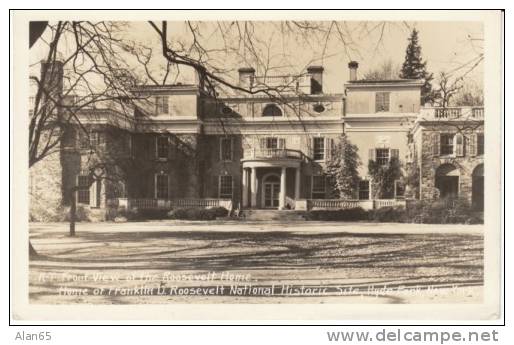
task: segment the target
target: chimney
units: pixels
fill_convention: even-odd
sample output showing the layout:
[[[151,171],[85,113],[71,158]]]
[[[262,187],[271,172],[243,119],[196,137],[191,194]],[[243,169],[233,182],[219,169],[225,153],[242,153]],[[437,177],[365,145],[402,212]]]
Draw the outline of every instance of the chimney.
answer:
[[[308,66],[307,71],[310,76],[310,93],[313,94],[322,94],[323,92],[323,73],[324,69],[323,66]]]
[[[244,68],[239,68],[238,73],[239,71],[239,86],[243,87],[244,88],[251,89],[253,85],[254,81],[255,73],[255,69],[251,67],[242,67]]]
[[[349,72],[349,81],[355,81],[357,80],[357,76],[358,62],[354,61],[350,61],[348,64]]]

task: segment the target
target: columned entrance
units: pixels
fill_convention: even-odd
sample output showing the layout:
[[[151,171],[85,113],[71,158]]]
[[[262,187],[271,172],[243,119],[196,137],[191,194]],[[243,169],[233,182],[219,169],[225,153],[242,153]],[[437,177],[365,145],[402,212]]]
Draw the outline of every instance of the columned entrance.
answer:
[[[300,198],[301,161],[298,159],[275,159],[269,160],[259,159],[243,160],[242,187],[242,208],[258,208],[293,209],[295,205],[295,200]]]

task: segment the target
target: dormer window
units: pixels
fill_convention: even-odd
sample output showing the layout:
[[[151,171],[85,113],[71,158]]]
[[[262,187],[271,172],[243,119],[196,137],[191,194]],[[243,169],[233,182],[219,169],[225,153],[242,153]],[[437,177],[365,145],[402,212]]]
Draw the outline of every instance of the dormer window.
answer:
[[[375,112],[389,112],[390,110],[390,93],[388,92],[376,92],[375,97]]]
[[[282,110],[275,104],[267,104],[264,108],[262,112],[262,116],[269,116],[273,117],[278,116],[282,116]]]
[[[156,115],[165,114],[169,114],[169,107],[168,100],[168,96],[156,96],[155,99],[155,113]]]

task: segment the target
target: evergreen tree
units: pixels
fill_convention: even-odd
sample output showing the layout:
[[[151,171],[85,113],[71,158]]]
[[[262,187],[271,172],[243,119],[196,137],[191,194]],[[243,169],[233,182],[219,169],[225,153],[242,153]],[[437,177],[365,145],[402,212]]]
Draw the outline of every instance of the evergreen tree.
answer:
[[[426,62],[423,61],[421,54],[421,47],[419,44],[418,31],[414,28],[409,39],[409,43],[406,50],[405,59],[401,69],[400,78],[409,79],[424,79],[425,82],[421,90],[421,103],[422,105],[428,102],[432,102],[434,99],[434,93],[432,90],[431,82],[433,78],[433,74],[426,71]]]
[[[333,196],[342,199],[350,199],[354,198],[354,192],[358,189],[359,177],[358,168],[361,164],[359,159],[357,146],[351,143],[344,133],[337,144],[333,147],[331,157],[327,163],[326,174],[329,177],[333,184],[333,188],[338,195]]]

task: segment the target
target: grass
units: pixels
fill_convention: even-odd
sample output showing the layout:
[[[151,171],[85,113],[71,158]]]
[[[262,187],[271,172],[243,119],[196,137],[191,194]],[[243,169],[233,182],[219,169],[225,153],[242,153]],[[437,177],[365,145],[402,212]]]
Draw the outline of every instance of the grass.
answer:
[[[483,237],[480,226],[455,225],[442,227],[435,225],[344,223],[279,223],[271,224],[227,222],[223,223],[173,222],[168,221],[118,224],[106,223],[78,224],[76,238],[67,237],[66,224],[31,224],[31,241],[41,257],[30,262],[29,293],[31,303],[93,303],[97,304],[152,303],[325,303],[330,302],[353,303],[352,296],[340,295],[341,289],[356,288],[363,291],[378,287],[399,288],[448,288],[454,295],[439,296],[428,290],[416,296],[388,293],[373,302],[391,303],[475,302],[480,299],[483,280]],[[234,284],[256,287],[286,286],[310,288],[326,287],[327,291],[321,296],[309,296],[303,299],[296,296],[255,295],[233,296],[226,291],[213,295],[178,296],[167,293],[176,287],[203,288],[224,286],[228,288]],[[169,291],[164,294],[107,294],[108,289],[128,289],[145,285],[155,290]],[[227,271],[235,277],[250,277],[247,281],[236,282],[220,275]],[[167,275],[183,275],[187,280],[173,281],[163,279]],[[208,281],[200,279],[200,275],[213,274],[218,278]],[[105,290],[99,296],[92,295],[95,288]],[[86,296],[79,291],[88,291]]]

